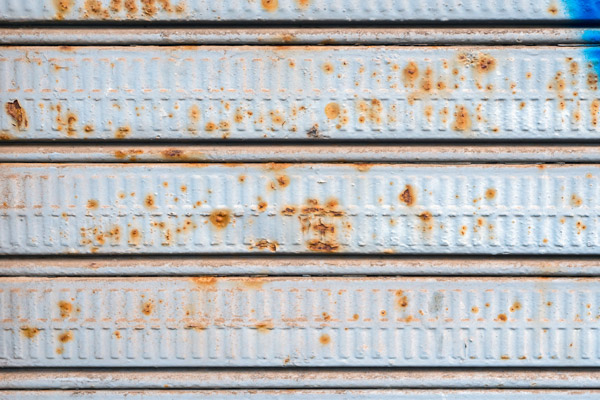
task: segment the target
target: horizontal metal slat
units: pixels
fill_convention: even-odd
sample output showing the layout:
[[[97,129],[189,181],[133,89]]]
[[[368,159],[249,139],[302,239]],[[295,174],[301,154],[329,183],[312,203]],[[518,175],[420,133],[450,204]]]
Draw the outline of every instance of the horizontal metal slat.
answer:
[[[6,253],[34,254],[60,252],[98,252],[109,253],[134,252],[247,252],[251,250],[276,250],[284,252],[304,252],[311,249],[350,252],[414,251],[471,252],[524,252],[530,246],[532,252],[551,252],[556,245],[563,252],[594,252],[594,208],[595,180],[592,166],[547,168],[548,173],[535,167],[453,167],[439,167],[345,166],[297,166],[281,169],[276,166],[219,166],[177,165],[177,173],[168,165],[154,166],[19,165],[3,167],[5,212],[2,250]],[[529,218],[549,220],[559,226],[571,221],[562,230],[565,234],[578,232],[581,237],[568,248],[568,242],[547,240],[544,247],[540,233],[551,235],[551,231],[532,231],[529,239],[511,244],[511,234],[524,234],[525,228],[490,227],[494,220],[514,225],[511,219],[502,217],[515,217],[523,225]],[[549,186],[547,209],[541,210],[534,196],[525,203],[519,203],[519,192],[509,186],[529,181],[540,189],[544,175],[559,175],[554,180],[566,179],[566,187]],[[379,239],[359,235],[355,227],[380,218],[388,220]],[[442,190],[442,183],[459,170],[470,180],[460,187],[455,177],[456,194]],[[369,179],[365,187],[373,189],[372,198],[360,200],[359,182]],[[460,240],[444,244],[446,237],[454,233]],[[222,210],[222,224],[215,220],[215,210]],[[405,191],[410,198],[410,205],[398,197]],[[487,189],[502,194],[485,199]],[[337,184],[342,182],[347,191],[341,196]],[[339,205],[326,206],[334,195]],[[423,186],[438,190],[436,195],[428,193]],[[467,228],[456,226],[462,217]],[[397,237],[386,243],[390,233]],[[519,206],[530,208],[532,216]],[[482,224],[474,212],[485,218]],[[360,212],[365,206],[370,212]]]
[[[446,48],[394,47],[157,47],[83,47],[77,48],[7,47],[0,49],[0,104],[0,137],[9,140],[70,140],[99,139],[122,140],[205,140],[218,141],[226,139],[369,140],[512,140],[597,140],[600,136],[597,68],[600,55],[594,48],[574,47],[460,47]]]
[[[461,22],[494,20],[523,21],[552,21],[563,22],[573,20],[597,20],[600,14],[600,3],[596,0],[456,0],[446,0],[442,3],[434,0],[420,1],[393,1],[377,0],[373,1],[279,0],[232,0],[221,2],[211,2],[207,0],[169,0],[163,1],[143,0],[57,0],[40,2],[36,0],[2,1],[0,8],[0,21],[50,21],[54,20],[77,21],[99,20],[106,21],[137,21],[141,20],[176,21],[250,22],[257,21],[320,21],[324,22],[345,21],[419,21],[446,21]]]
[[[446,369],[442,370],[411,368],[407,369],[393,368],[349,368],[345,369],[311,368],[230,368],[208,369],[197,368],[175,369],[88,369],[84,371],[69,369],[5,369],[0,372],[0,389],[34,389],[38,390],[59,389],[247,389],[336,389],[342,387],[348,389],[431,389],[435,388],[456,389],[489,389],[493,388],[512,389],[598,389],[600,385],[600,372],[592,369],[516,369]]]
[[[387,162],[402,163],[459,163],[463,162],[488,163],[600,163],[600,148],[596,145],[514,145],[510,146],[498,145],[399,145],[329,144],[325,143],[313,144],[261,144],[185,145],[177,144],[172,146],[123,144],[115,145],[79,143],[66,145],[14,144],[0,147],[0,162],[81,162],[113,162],[162,163],[219,162],[223,163],[242,162],[246,163],[267,162],[336,162],[359,163],[372,162],[383,163]]]
[[[140,400],[167,399],[175,398],[185,400],[189,400],[208,397],[218,400],[227,400],[244,398],[257,399],[328,399],[342,400],[366,399],[370,400],[389,399],[434,400],[474,400],[497,399],[535,400],[556,399],[595,399],[600,395],[600,391],[588,390],[567,391],[563,390],[537,390],[533,391],[491,390],[468,391],[462,390],[437,390],[433,391],[407,390],[304,390],[288,390],[283,391],[277,390],[259,391],[251,390],[229,391],[208,390],[204,391],[153,390],[135,391],[0,391],[0,396],[4,399],[18,399],[22,400],[37,399],[63,399],[67,397],[71,399],[105,399],[109,400],[124,399]]]
[[[5,164],[0,167],[0,254],[186,254],[274,252],[285,253],[395,254],[600,254],[598,165],[517,166],[497,165],[266,164]]]
[[[222,278],[208,277],[174,278],[35,278],[0,278],[0,365],[7,366],[183,367],[234,366],[421,366],[425,367],[470,366],[598,366],[599,357],[600,280],[590,278],[419,278],[397,277],[371,278]]]

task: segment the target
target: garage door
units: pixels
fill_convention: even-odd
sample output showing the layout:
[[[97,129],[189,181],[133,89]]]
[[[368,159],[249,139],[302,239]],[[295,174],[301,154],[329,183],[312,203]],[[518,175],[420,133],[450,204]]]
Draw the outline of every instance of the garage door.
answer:
[[[222,2],[164,0],[6,0],[0,8],[0,399],[92,398],[97,399],[229,398],[340,399],[528,399],[599,398],[600,358],[600,119],[598,1],[409,1],[237,0]]]

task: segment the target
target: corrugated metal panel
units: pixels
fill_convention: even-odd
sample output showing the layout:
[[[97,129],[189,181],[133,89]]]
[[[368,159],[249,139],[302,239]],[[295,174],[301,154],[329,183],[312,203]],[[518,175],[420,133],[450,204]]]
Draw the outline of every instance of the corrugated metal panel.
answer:
[[[532,21],[539,22],[543,21],[596,20],[600,12],[600,2],[596,0],[449,0],[396,1],[376,0],[367,1],[287,0],[233,0],[218,2],[203,0],[50,0],[40,4],[39,0],[4,1],[0,8],[0,21],[40,21],[63,20],[67,21],[114,20],[206,21],[219,22],[287,21],[291,22],[304,21],[374,21],[378,22],[391,21],[487,21],[491,20]]]
[[[0,389],[137,389],[213,389],[217,388],[226,389],[337,389],[341,387],[349,389],[417,388],[474,389],[499,388],[506,389],[598,389],[600,385],[600,372],[593,369],[522,369],[515,370],[499,369],[447,369],[441,370],[417,368],[354,368],[350,369],[308,368],[265,369],[229,368],[209,369],[197,368],[175,369],[88,369],[84,370],[38,369],[31,370],[15,369],[11,370],[5,369],[2,375],[5,379],[0,381]]]
[[[37,278],[5,278],[0,281],[0,311],[3,324],[0,340],[0,364],[4,366],[153,366],[544,366],[597,366],[600,359],[599,324],[600,296],[598,279],[516,278],[417,278],[397,277],[375,278],[225,278],[205,277],[183,278]]]
[[[4,112],[0,114],[0,136],[5,139],[29,140],[134,139],[157,140],[283,139],[398,140],[597,140],[600,136],[597,68],[600,55],[594,48],[519,47],[501,48],[464,47],[442,48],[395,47],[240,47],[85,47],[77,48],[7,47],[0,49],[0,99]]]
[[[360,399],[376,400],[383,399],[451,400],[466,399],[471,400],[502,399],[531,400],[562,399],[597,399],[600,394],[600,391],[586,390],[567,391],[563,390],[549,391],[541,390],[537,391],[483,390],[477,391],[455,390],[341,390],[275,390],[257,391],[253,390],[235,391],[222,391],[214,390],[200,391],[156,390],[130,391],[87,391],[83,390],[75,391],[0,391],[1,398],[26,400],[33,399],[64,399],[66,395],[70,399],[74,398],[115,400],[120,399],[146,400],[174,398],[188,400],[203,398],[208,398],[220,400],[230,400],[243,398],[260,399],[333,399],[337,400]]]
[[[192,253],[249,253],[253,252],[381,254],[385,253],[524,254],[600,254],[598,177],[600,173],[596,165],[566,166],[439,165],[325,164],[170,164],[147,165],[119,164],[4,164],[0,170],[0,254],[101,253],[105,254]]]

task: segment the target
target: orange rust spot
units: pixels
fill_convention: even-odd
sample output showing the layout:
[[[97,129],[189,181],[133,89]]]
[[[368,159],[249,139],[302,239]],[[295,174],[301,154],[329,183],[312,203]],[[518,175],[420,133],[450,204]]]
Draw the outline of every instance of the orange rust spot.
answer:
[[[472,314],[473,313],[477,313],[479,312],[479,308],[475,306],[474,305],[471,309]]]
[[[282,209],[281,213],[284,215],[290,216],[295,214],[296,212],[296,208],[291,206],[286,206]]]
[[[131,128],[128,126],[123,126],[118,128],[115,134],[115,137],[118,139],[122,139],[128,136],[131,132]]]
[[[426,211],[422,213],[417,216],[423,221],[430,221],[432,218],[432,214],[430,212]]]
[[[598,124],[598,113],[600,110],[600,100],[598,99],[593,99],[591,103],[590,108],[593,126],[597,126]]]
[[[269,12],[274,12],[277,10],[278,6],[278,0],[261,0],[262,7]]]
[[[122,336],[121,335],[120,331],[114,331],[113,335],[114,333],[114,335],[117,339],[121,339]]]
[[[265,322],[260,322],[255,325],[255,328],[260,332],[265,333],[273,329],[274,327],[274,325],[272,321],[263,321]]]
[[[138,11],[136,0],[125,0],[124,4],[128,14],[131,17],[137,13]]]
[[[424,110],[424,114],[429,122],[431,122],[431,119],[433,115],[433,106],[429,105],[427,106],[426,106]]]
[[[332,64],[330,62],[326,62],[323,66],[322,68],[323,70],[326,74],[330,74],[334,72],[334,68]]]
[[[569,65],[569,70],[572,75],[576,75],[577,74],[579,70],[579,66],[577,62],[576,61],[572,61]]]
[[[259,212],[264,212],[267,208],[268,204],[259,197],[258,208]]]
[[[295,0],[295,1],[299,8],[307,8],[310,4],[310,0]]]
[[[261,239],[254,244],[254,248],[256,248],[262,250],[269,250],[273,252],[277,251],[277,247],[278,243],[275,241],[270,241],[265,239]]]
[[[353,316],[353,320],[356,321],[359,319],[359,315],[358,314],[354,314]]]
[[[578,195],[574,194],[571,197],[570,201],[571,205],[575,207],[579,207],[583,204],[583,200]]]
[[[408,184],[405,187],[405,189],[399,196],[400,201],[404,202],[407,206],[412,206],[416,200],[416,195],[412,186]]]
[[[59,20],[65,19],[64,18],[64,16],[69,13],[73,5],[73,0],[53,0],[54,6],[56,10],[56,13],[55,18]]]
[[[307,242],[308,249],[312,251],[319,252],[334,252],[339,250],[339,246],[336,242],[330,241],[323,241],[319,239],[312,239]]]
[[[330,344],[331,340],[330,336],[327,334],[322,334],[319,339],[319,340],[322,345],[326,345]]]
[[[551,15],[557,15],[558,13],[558,8],[557,6],[553,4],[554,5],[550,5],[547,10]]]
[[[246,177],[245,175],[241,175],[238,177],[238,181],[241,183],[243,183],[245,181]]]
[[[154,305],[152,301],[148,301],[143,304],[141,309],[142,313],[148,316],[151,315],[154,309]]]
[[[463,236],[465,236],[467,232],[468,229],[467,226],[463,225],[460,230],[460,234]]]
[[[148,208],[154,208],[155,206],[155,200],[154,196],[155,195],[149,194],[145,197],[144,202],[145,206]]]
[[[85,11],[86,11],[85,15],[86,17],[90,15],[98,16],[106,19],[110,16],[108,10],[104,9],[100,0],[86,0],[84,6]]]
[[[129,244],[136,245],[136,246],[140,244],[141,236],[141,234],[139,230],[134,228],[134,229],[131,230],[129,234]]]
[[[215,123],[211,122],[207,122],[205,126],[205,130],[210,132],[218,129],[218,127]]]
[[[485,195],[486,199],[491,200],[495,198],[497,193],[496,189],[490,188],[486,190]]]
[[[61,333],[58,338],[61,343],[65,343],[70,341],[73,340],[74,336],[72,332],[73,331],[68,331]]]
[[[396,301],[396,305],[401,308],[403,309],[407,307],[409,303],[408,304],[408,299],[407,297],[402,290],[397,290],[395,293]]]
[[[331,320],[331,316],[326,312],[324,312],[323,311],[322,316],[324,320],[325,321],[329,321]]]
[[[217,283],[217,279],[216,277],[206,276],[199,276],[197,277],[192,277],[190,278],[193,283],[197,286],[203,287],[208,286],[212,286],[216,284]]]
[[[587,85],[590,90],[598,90],[598,75],[594,72],[589,72],[587,75]]]
[[[13,125],[19,130],[22,130],[28,128],[28,120],[27,115],[25,111],[21,106],[18,100],[14,100],[13,102],[7,102],[5,105],[5,109],[6,113],[10,116],[13,121]]]
[[[99,204],[98,200],[93,199],[89,199],[87,203],[86,208],[91,209],[98,209],[99,205]]]
[[[166,149],[162,151],[161,150],[161,154],[164,158],[171,159],[181,159],[185,158],[184,153],[184,151],[179,149]]]
[[[477,65],[476,63],[477,70],[478,72],[483,73],[489,72],[494,70],[496,66],[496,60],[492,57],[489,55],[484,54],[480,54],[477,60]]]
[[[456,131],[465,131],[471,129],[471,120],[468,109],[465,106],[461,105],[460,106],[456,106],[454,115],[455,119],[452,129]]]
[[[231,218],[229,210],[225,209],[219,209],[212,212],[209,217],[210,221],[216,228],[220,229],[224,229],[229,223]]]
[[[286,175],[281,175],[276,178],[277,182],[280,187],[286,187],[288,186],[290,182],[290,178]]]
[[[66,318],[70,316],[72,311],[72,305],[70,302],[64,301],[59,301],[58,304],[59,309],[61,318]]]
[[[340,107],[337,103],[331,102],[332,103],[328,103],[325,107],[325,113],[328,119],[335,119],[339,116],[340,112]]]
[[[498,317],[499,320],[503,322],[506,322],[507,320],[507,316],[504,314],[499,314]]]
[[[30,339],[34,338],[40,331],[38,328],[32,327],[21,327],[21,334],[27,338]]]
[[[419,71],[418,67],[416,63],[412,61],[411,60],[403,70],[403,78],[405,86],[408,86],[413,87],[415,82],[417,79],[419,75]]]
[[[520,302],[516,301],[516,303],[515,301],[511,307],[510,306],[510,311],[513,312],[514,312],[521,309],[521,307],[522,307]]]

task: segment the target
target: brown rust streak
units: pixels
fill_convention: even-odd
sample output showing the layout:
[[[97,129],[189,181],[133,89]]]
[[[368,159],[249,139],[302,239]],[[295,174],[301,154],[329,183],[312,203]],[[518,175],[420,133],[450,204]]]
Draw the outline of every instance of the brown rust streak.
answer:
[[[28,120],[26,112],[21,106],[18,100],[14,100],[13,102],[7,102],[5,105],[5,110],[7,114],[11,117],[13,121],[13,125],[18,129],[16,130],[22,130],[28,128]]]

